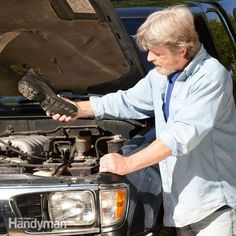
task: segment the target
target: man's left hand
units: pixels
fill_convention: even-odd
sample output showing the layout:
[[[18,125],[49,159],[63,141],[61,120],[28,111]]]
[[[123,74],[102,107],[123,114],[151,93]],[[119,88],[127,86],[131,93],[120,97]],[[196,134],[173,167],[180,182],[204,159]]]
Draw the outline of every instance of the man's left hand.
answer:
[[[109,172],[120,175],[125,175],[131,172],[130,169],[131,166],[130,159],[121,155],[117,153],[111,153],[104,155],[100,160],[100,167],[99,171],[102,172]]]

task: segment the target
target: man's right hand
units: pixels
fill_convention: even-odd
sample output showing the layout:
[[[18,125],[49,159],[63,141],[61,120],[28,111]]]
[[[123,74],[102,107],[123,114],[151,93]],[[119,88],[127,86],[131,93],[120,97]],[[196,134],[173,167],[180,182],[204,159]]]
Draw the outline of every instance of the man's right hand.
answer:
[[[79,115],[78,116],[79,111],[78,111],[76,115],[72,116],[74,117],[64,114],[52,114],[48,111],[46,112],[47,116],[48,116],[52,117],[54,120],[64,122],[68,122],[73,121],[77,119]],[[63,97],[57,96],[59,97],[65,101],[65,102],[73,104],[76,108],[77,106],[77,110],[79,110],[78,106],[76,102],[74,102],[69,99]]]
[[[90,101],[83,101],[75,102],[63,97],[61,98],[65,100],[65,101],[71,103],[75,106],[77,107],[78,111],[76,115],[72,117],[65,114],[51,114],[48,112],[46,112],[47,116],[49,116],[53,118],[54,120],[64,122],[70,122],[75,120],[79,118],[88,117],[94,117],[94,113],[92,108],[91,105]]]

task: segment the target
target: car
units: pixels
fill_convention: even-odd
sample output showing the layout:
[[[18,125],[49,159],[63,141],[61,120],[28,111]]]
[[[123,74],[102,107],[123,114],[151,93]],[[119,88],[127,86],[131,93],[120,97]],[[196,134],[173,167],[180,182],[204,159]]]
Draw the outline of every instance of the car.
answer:
[[[175,236],[175,228],[163,227],[162,187],[158,164],[124,176],[98,172],[100,157],[109,152],[121,152],[127,155],[155,139],[153,119],[141,120],[116,120],[112,119],[98,120],[84,118],[68,123],[55,121],[48,117],[37,101],[25,98],[18,90],[18,83],[31,70],[44,79],[57,94],[75,100],[87,100],[91,96],[101,96],[107,93],[130,88],[138,82],[153,66],[146,61],[146,54],[138,49],[132,37],[150,13],[178,3],[187,5],[194,15],[196,28],[202,43],[210,54],[220,60],[231,73],[234,82],[236,78],[236,2],[232,0],[162,1],[138,0],[132,1],[84,0],[0,0],[0,82],[0,121],[0,235],[45,235],[100,235],[109,236],[160,235]]]

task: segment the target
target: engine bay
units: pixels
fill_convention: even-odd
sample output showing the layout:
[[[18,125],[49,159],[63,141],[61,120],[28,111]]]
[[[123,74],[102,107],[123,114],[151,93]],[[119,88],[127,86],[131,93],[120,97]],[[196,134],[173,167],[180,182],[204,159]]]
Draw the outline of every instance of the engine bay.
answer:
[[[99,169],[99,160],[102,155],[111,152],[118,152],[125,139],[121,134],[114,134],[106,131],[97,125],[72,125],[70,126],[59,126],[54,129],[46,130],[21,131],[15,132],[13,128],[11,131],[3,132],[0,136],[0,174],[31,174],[36,176],[49,177],[72,176],[85,177],[97,173]]]

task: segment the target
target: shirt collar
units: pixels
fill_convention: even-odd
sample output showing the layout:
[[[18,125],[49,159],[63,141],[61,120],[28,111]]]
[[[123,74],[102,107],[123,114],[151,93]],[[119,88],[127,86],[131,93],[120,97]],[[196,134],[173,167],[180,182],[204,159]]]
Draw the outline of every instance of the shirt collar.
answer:
[[[201,47],[199,51],[196,55],[190,62],[184,70],[182,74],[180,75],[178,80],[185,80],[191,75],[195,73],[199,70],[201,64],[200,62],[206,59],[209,55],[206,51],[203,45],[201,45]]]
[[[180,71],[176,72],[175,72],[167,76],[167,77],[169,81],[169,83],[172,83],[176,81],[178,77],[182,72],[178,72]]]

